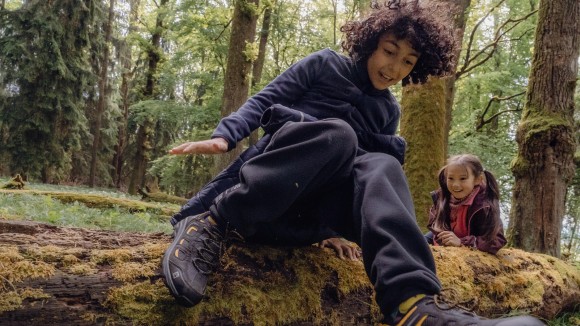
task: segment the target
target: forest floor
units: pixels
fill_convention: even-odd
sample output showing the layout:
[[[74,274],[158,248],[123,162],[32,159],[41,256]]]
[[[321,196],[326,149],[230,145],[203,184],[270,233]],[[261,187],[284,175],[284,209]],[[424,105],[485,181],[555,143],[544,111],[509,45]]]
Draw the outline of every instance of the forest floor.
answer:
[[[143,201],[141,196],[133,196],[117,191],[109,189],[99,189],[76,186],[59,186],[42,184],[26,183],[26,188],[17,191],[0,190],[0,219],[19,221],[30,221],[46,223],[61,227],[83,228],[96,230],[119,231],[119,236],[131,232],[170,235],[172,231],[169,221],[170,215],[179,210],[180,204]],[[567,312],[548,322],[548,326],[563,326],[580,325],[580,307],[571,312]],[[10,180],[0,178],[0,185],[4,184]],[[123,242],[130,239],[117,238],[117,241]]]

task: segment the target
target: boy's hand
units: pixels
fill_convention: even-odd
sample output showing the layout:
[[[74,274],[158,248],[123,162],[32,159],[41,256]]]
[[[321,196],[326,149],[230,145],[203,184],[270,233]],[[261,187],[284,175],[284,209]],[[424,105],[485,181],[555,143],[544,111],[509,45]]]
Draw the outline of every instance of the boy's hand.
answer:
[[[356,260],[360,260],[361,256],[361,253],[356,245],[346,239],[342,238],[334,237],[336,238],[331,238],[324,240],[319,243],[319,246],[323,248],[323,247],[332,248],[336,252],[340,259],[346,260],[347,258],[354,261]]]
[[[212,138],[214,139],[200,141],[188,142],[180,145],[169,150],[169,154],[219,154],[227,152],[228,144],[226,140],[222,138]]]
[[[445,246],[452,246],[459,247],[462,245],[460,239],[451,231],[441,231],[437,236],[437,242]]]

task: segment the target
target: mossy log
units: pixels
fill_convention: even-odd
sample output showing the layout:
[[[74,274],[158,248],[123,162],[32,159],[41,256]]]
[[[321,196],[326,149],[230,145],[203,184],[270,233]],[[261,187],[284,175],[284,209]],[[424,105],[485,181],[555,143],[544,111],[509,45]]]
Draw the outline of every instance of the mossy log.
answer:
[[[209,298],[193,308],[184,308],[177,305],[163,284],[159,269],[160,260],[171,239],[170,235],[114,232],[72,228],[62,228],[38,223],[0,219],[0,325],[87,325],[104,324],[127,325],[338,325],[350,324],[375,325],[379,319],[378,309],[373,302],[373,292],[360,262],[340,261],[331,250],[316,247],[294,248],[275,248],[241,243],[230,246],[223,257],[220,271],[210,278]],[[502,249],[497,257],[465,248],[434,247],[433,251],[443,286],[456,291],[443,291],[448,300],[470,304],[476,312],[488,316],[527,312],[548,319],[580,304],[580,272],[577,268],[549,256],[512,249]]]
[[[20,174],[18,174],[15,176],[10,180],[6,183],[0,186],[0,189],[24,189],[25,187],[25,183],[23,179]]]
[[[170,203],[174,204],[183,205],[187,203],[189,199],[181,197],[172,195],[159,191],[155,191],[149,188],[150,187],[145,187],[145,189],[138,189],[139,194],[141,194],[143,201],[149,201],[165,203]]]
[[[179,210],[180,205],[172,205],[168,203],[164,204],[148,202],[125,198],[119,198],[103,195],[61,191],[50,191],[23,189],[18,190],[12,189],[0,189],[0,194],[4,194],[8,193],[17,195],[21,195],[25,194],[47,196],[58,200],[64,203],[72,203],[77,202],[82,203],[88,207],[104,209],[107,208],[119,208],[124,209],[130,212],[150,212],[157,215],[167,216],[167,220],[176,212]]]

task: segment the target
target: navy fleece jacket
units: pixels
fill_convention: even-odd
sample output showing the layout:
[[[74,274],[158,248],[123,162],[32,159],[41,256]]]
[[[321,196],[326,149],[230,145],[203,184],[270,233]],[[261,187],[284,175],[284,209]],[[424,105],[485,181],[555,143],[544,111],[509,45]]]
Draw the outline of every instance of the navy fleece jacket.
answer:
[[[356,62],[329,49],[324,49],[310,55],[293,65],[269,84],[261,91],[253,96],[235,112],[221,120],[211,138],[221,137],[228,141],[228,150],[233,149],[239,141],[248,136],[254,130],[260,127],[260,120],[264,112],[274,104],[279,104],[305,113],[318,119],[339,118],[350,124],[357,134],[360,148],[369,152],[382,152],[397,156],[392,149],[404,153],[405,144],[402,138],[393,136],[396,131],[400,115],[400,108],[396,100],[389,90],[378,90],[373,87],[367,73],[366,62]],[[397,157],[401,163],[403,157]]]

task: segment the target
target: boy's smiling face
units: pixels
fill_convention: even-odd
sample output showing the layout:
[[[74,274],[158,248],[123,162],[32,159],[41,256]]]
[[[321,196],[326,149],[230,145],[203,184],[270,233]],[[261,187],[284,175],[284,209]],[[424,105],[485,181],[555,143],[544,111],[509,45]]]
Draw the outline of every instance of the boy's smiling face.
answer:
[[[419,59],[420,53],[413,49],[410,43],[405,39],[397,39],[392,33],[386,33],[380,36],[377,49],[372,53],[367,62],[368,73],[372,84],[377,90],[384,90],[393,85],[398,83],[410,73]]]

